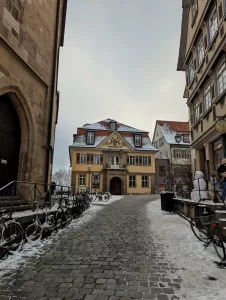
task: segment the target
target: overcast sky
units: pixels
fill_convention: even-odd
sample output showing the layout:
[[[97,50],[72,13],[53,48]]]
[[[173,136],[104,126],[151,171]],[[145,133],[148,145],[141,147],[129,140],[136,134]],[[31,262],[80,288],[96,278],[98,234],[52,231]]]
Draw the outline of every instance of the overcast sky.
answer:
[[[56,137],[54,163],[54,170],[69,167],[68,146],[73,142],[73,134],[77,132],[77,127],[82,126],[86,123],[93,123],[108,118],[112,118],[125,124],[141,129],[149,131],[151,140],[156,119],[187,121],[188,115],[186,101],[183,97],[185,82],[185,73],[176,71],[177,61],[178,56],[182,14],[181,1],[173,0],[69,0],[68,4],[64,46],[61,50],[58,88],[60,92],[60,106]]]

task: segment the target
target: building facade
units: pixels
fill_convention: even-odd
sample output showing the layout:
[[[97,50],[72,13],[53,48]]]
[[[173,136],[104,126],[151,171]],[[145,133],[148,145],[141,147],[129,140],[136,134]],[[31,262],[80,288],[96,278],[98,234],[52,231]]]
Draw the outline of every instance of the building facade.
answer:
[[[184,71],[186,76],[186,83],[184,97],[187,98],[187,103],[189,110],[189,118],[191,134],[192,161],[194,170],[200,170],[204,172],[208,181],[211,170],[216,170],[222,158],[226,156],[226,131],[225,120],[218,121],[226,114],[226,103],[225,99],[226,91],[226,25],[225,21],[226,11],[226,2],[223,0],[208,1],[196,0],[191,1],[185,0],[181,2],[183,8],[181,36],[177,71]]]
[[[50,181],[52,169],[53,149],[59,102],[59,92],[57,92],[57,80],[59,56],[59,47],[63,46],[67,1],[63,0],[38,1],[30,0],[0,0],[0,7],[0,188],[14,180],[46,183]]]
[[[73,144],[69,148],[70,159],[72,170],[72,185],[76,190],[95,189],[104,190],[116,195],[125,194],[139,194],[154,193],[155,169],[154,155],[157,151],[152,145],[149,137],[148,132],[137,129],[120,123],[111,119],[107,119],[93,124],[86,124],[82,127],[78,128],[77,132],[74,136]]]
[[[180,174],[183,167],[186,171],[191,165],[191,157],[190,142],[189,123],[185,122],[171,121],[157,120],[156,123],[152,141],[154,146],[159,151],[155,154],[156,164],[156,191],[164,189],[167,185],[170,176],[170,172],[174,171],[175,174],[178,168]],[[176,134],[180,134],[181,140],[178,144],[175,139]]]

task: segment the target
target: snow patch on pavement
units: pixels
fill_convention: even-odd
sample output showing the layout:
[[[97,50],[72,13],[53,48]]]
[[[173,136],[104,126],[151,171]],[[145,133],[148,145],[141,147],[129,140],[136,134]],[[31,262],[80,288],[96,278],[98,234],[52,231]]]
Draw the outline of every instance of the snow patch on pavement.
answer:
[[[226,269],[219,269],[214,262],[216,261],[220,261],[211,244],[205,251],[202,241],[201,243],[194,235],[188,222],[176,214],[161,211],[160,203],[160,199],[159,199],[148,204],[147,214],[151,221],[151,233],[156,243],[164,246],[164,251],[167,259],[178,268],[177,275],[179,275],[183,281],[181,284],[181,294],[180,299],[197,300],[226,300]],[[208,279],[209,276],[217,278],[216,282]]]
[[[105,208],[101,205],[92,205],[89,209],[85,211],[81,217],[72,221],[70,225],[63,229],[58,231],[58,233],[54,233],[48,238],[43,240],[39,240],[29,243],[25,243],[21,252],[16,252],[11,256],[10,256],[5,260],[0,260],[0,277],[2,277],[8,273],[12,270],[14,270],[18,268],[26,262],[28,258],[33,257],[38,257],[46,251],[46,246],[55,246],[59,244],[60,240],[60,236],[64,234],[72,229],[76,229],[80,227],[86,223],[90,221],[96,216],[97,212]],[[100,203],[104,205],[110,204],[123,198],[123,196],[112,196],[108,202],[99,201],[95,201],[95,203]]]

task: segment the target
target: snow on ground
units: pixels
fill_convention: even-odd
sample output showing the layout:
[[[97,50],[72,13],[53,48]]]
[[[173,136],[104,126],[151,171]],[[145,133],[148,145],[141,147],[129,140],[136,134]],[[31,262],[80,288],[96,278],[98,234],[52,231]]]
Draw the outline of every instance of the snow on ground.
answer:
[[[57,233],[53,233],[52,236],[44,240],[39,240],[29,243],[24,244],[22,251],[16,252],[11,256],[10,256],[5,260],[0,260],[0,277],[6,275],[10,270],[14,270],[18,268],[23,264],[24,264],[29,257],[38,257],[45,252],[46,246],[53,244],[59,244],[60,239],[60,235],[64,235],[68,231],[70,231],[72,227],[77,228],[88,222],[95,217],[95,216],[99,210],[103,209],[103,206],[108,205],[123,198],[123,196],[112,196],[108,202],[99,201],[91,202],[95,205],[91,205],[89,209],[85,211],[81,217],[77,219],[73,220],[69,226],[61,230]],[[25,213],[24,215],[30,215]],[[27,211],[30,212],[32,211]]]
[[[212,245],[211,245],[205,250],[202,242],[199,241],[194,235],[190,227],[190,223],[176,214],[161,211],[160,199],[159,199],[148,204],[147,213],[151,221],[151,233],[156,243],[164,246],[166,256],[170,262],[175,264],[175,266],[179,269],[177,274],[182,278],[181,289],[182,294],[179,299],[198,300],[226,300],[226,269],[219,269],[214,262],[216,261],[220,261]],[[216,277],[216,281],[209,280],[207,276]]]

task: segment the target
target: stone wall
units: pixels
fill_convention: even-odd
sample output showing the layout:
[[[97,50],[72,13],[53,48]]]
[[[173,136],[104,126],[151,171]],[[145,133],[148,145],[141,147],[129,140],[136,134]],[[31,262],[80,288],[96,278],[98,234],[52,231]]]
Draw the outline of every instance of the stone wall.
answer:
[[[20,160],[18,180],[25,180],[43,182],[45,181],[46,164],[47,152],[49,148],[48,141],[48,126],[51,112],[50,110],[52,77],[57,76],[53,72],[53,65],[58,59],[58,49],[60,45],[60,40],[56,51],[54,49],[57,7],[58,0],[0,0],[0,95],[8,93],[18,113],[21,125],[21,130],[22,138],[21,143]],[[64,0],[59,0],[61,9],[58,27],[58,35],[61,35],[61,26]],[[52,109],[54,113],[53,120],[54,127],[51,135],[54,136],[56,115],[57,96],[56,94]],[[54,52],[57,51],[56,59],[54,62]],[[54,138],[52,138],[52,145],[53,147]]]

